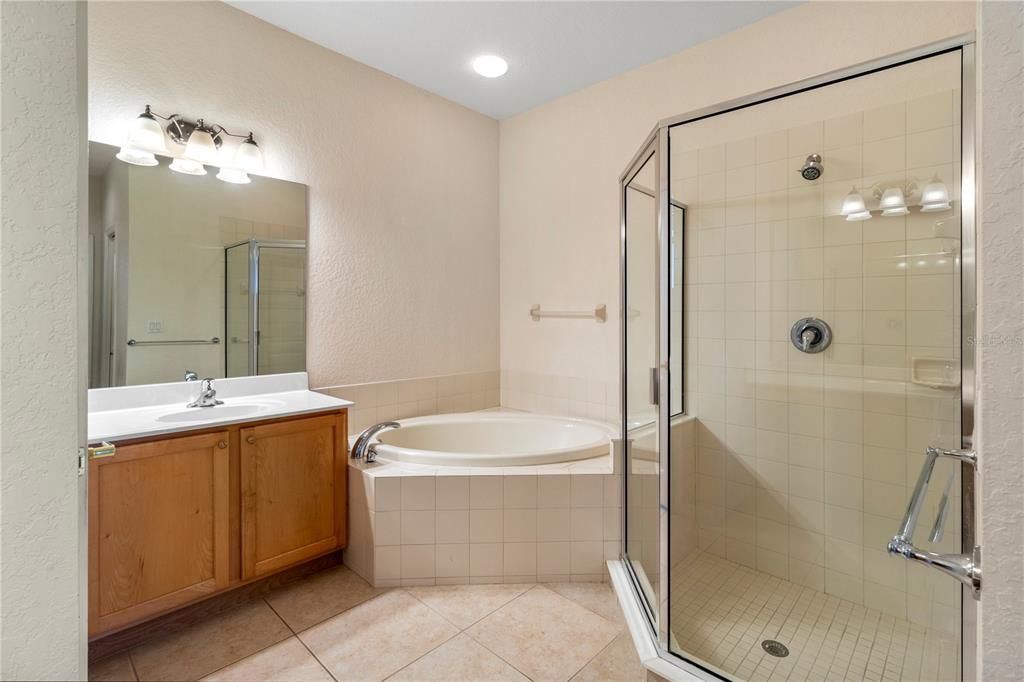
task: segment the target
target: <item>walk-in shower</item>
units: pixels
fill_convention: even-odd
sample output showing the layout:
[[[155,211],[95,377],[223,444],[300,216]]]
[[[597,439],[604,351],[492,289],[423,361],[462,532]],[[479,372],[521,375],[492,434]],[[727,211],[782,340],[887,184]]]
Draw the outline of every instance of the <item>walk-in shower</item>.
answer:
[[[622,177],[622,427],[625,479],[623,566],[658,657],[705,678],[958,680],[973,659],[971,626],[980,579],[973,550],[973,475],[971,447],[974,301],[973,238],[973,43],[964,39],[677,117],[658,124]],[[886,552],[895,534],[906,543]]]
[[[302,240],[277,240],[249,239],[224,248],[225,268],[225,368],[227,377],[305,371],[306,242]]]

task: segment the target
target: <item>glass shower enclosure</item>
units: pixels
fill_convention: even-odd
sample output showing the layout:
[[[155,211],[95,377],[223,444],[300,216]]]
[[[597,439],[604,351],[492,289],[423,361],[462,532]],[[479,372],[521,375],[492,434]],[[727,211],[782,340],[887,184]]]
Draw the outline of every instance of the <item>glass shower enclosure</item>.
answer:
[[[251,239],[225,247],[225,368],[227,377],[232,377],[305,371],[305,350],[306,241],[301,240],[271,240]]]
[[[974,306],[973,43],[962,39],[663,121],[654,129],[621,178],[622,427],[625,501],[622,558],[660,656],[704,679],[850,679],[955,680],[971,676],[972,618],[981,584],[973,533],[973,346]],[[949,557],[954,569],[940,572],[920,558]]]

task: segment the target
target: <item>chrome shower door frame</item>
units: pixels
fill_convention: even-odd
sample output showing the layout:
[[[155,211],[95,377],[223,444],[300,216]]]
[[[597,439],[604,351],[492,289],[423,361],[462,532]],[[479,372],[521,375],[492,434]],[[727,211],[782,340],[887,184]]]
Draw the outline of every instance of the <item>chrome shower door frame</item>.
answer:
[[[976,274],[976,181],[975,164],[976,116],[975,105],[976,79],[975,36],[970,33],[821,75],[661,120],[651,131],[619,179],[620,211],[620,374],[622,502],[620,556],[633,585],[633,593],[647,615],[650,636],[657,642],[658,656],[691,674],[707,680],[721,679],[718,675],[670,650],[669,616],[670,460],[669,350],[670,316],[668,251],[670,245],[669,128],[818,88],[945,53],[960,52],[961,63],[961,448],[972,448],[975,417],[975,350],[977,297]],[[626,216],[625,193],[628,183],[653,153],[657,155],[656,184],[658,259],[658,318],[656,322],[659,401],[656,420],[659,449],[659,569],[658,604],[648,605],[627,554],[628,464],[626,321]],[[968,589],[962,589],[961,630],[962,680],[971,681],[977,679],[977,602]],[[976,544],[974,468],[965,464],[961,472],[961,543],[963,552],[971,552]]]

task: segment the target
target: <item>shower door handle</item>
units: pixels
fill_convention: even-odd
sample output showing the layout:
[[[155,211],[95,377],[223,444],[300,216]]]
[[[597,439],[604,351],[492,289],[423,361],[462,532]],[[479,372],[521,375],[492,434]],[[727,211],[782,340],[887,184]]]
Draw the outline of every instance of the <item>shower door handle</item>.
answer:
[[[652,367],[649,371],[649,403],[656,406],[660,404],[659,403],[660,389],[659,372],[657,367]]]
[[[890,555],[898,555],[912,561],[916,561],[932,567],[955,578],[970,588],[975,599],[980,599],[981,583],[980,547],[975,546],[969,554],[943,554],[922,550],[913,545],[912,539],[936,462],[940,457],[953,459],[972,466],[977,471],[977,456],[973,450],[955,450],[927,447],[925,461],[910,499],[907,510],[896,534],[888,543],[887,550]],[[946,509],[941,508],[936,523],[938,528]]]

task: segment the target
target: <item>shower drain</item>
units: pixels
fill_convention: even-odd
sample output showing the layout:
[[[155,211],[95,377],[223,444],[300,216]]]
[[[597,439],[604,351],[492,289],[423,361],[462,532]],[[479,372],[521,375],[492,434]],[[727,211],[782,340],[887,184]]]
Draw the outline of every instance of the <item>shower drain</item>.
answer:
[[[789,656],[789,650],[783,643],[769,639],[762,641],[761,646],[769,655],[780,658]]]

